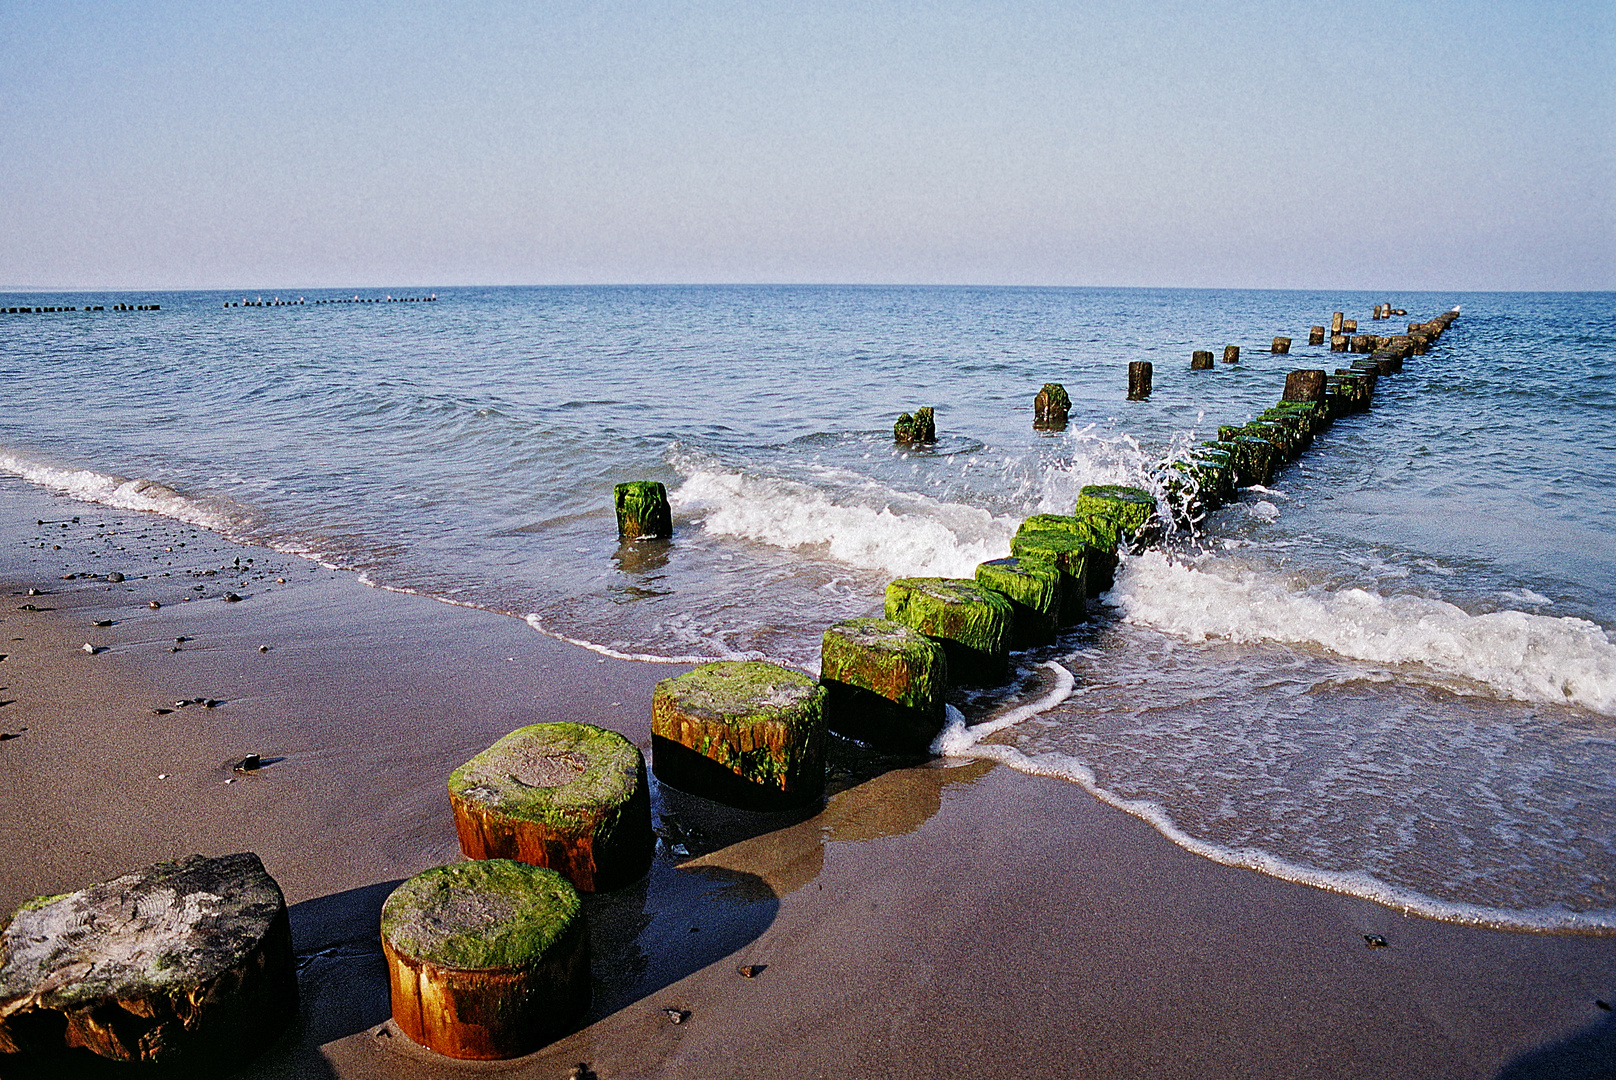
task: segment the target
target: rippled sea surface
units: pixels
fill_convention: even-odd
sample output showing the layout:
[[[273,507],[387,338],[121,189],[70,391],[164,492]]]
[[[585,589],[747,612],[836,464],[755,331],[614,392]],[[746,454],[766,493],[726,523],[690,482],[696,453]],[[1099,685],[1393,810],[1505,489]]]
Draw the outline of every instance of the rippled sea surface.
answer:
[[[225,307],[241,294],[3,295],[0,306],[160,305],[160,310],[0,316],[0,468],[72,497],[166,514],[362,573],[368,582],[522,616],[538,629],[618,654],[666,659],[764,656],[814,670],[825,625],[878,610],[886,580],[911,574],[970,576],[977,561],[1004,555],[1017,523],[1031,512],[1066,512],[1086,482],[1145,482],[1154,464],[1273,403],[1289,369],[1345,365],[1306,337],[1335,310],[1382,334],[1460,304],[1463,314],[1432,352],[1381,383],[1371,412],[1341,420],[1275,482],[1126,564],[1098,619],[1022,662],[1027,678],[1010,692],[960,702],[973,722],[1041,697],[1046,708],[955,747],[1075,780],[1209,856],[1447,916],[1511,925],[1616,928],[1616,647],[1616,542],[1608,522],[1616,457],[1616,298],[1609,294],[1390,294],[1152,290],[770,287],[439,290],[433,302],[326,303],[355,293],[302,293],[303,305]],[[670,544],[618,544],[610,489],[621,479],[662,479],[674,498],[676,536]],[[1065,432],[1033,431],[1030,399],[1049,380],[1065,384],[1075,404]],[[893,418],[922,404],[936,408],[939,444],[918,452],[893,445]],[[1155,364],[1151,400],[1124,401],[1128,361]],[[1241,346],[1241,362],[1192,373],[1190,350]],[[1408,318],[1372,323],[1370,307],[1391,300]],[[1275,334],[1294,339],[1289,357],[1266,351]]]

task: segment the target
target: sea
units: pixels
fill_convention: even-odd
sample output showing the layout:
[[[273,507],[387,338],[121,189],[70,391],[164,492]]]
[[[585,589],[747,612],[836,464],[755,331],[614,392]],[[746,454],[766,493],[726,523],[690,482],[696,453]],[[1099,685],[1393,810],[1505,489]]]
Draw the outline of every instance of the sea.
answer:
[[[1343,366],[1348,358],[1308,344],[1308,329],[1341,310],[1365,332],[1392,333],[1456,307],[1461,315],[1431,351],[1380,382],[1371,411],[1340,419],[1276,479],[1122,562],[1114,587],[1056,645],[1020,654],[1007,686],[956,696],[937,750],[1074,782],[1204,857],[1444,919],[1523,930],[1616,932],[1616,536],[1616,294],[826,286],[622,287],[0,294],[0,306],[79,310],[0,315],[0,471],[70,499],[169,517],[358,574],[366,584],[495,611],[604,654],[662,663],[761,657],[816,672],[823,629],[845,618],[881,613],[885,583],[899,576],[971,577],[978,562],[1003,556],[1026,515],[1069,512],[1084,484],[1126,482],[1160,492],[1160,465],[1278,400],[1290,369]],[[672,541],[619,543],[612,508],[613,485],[641,478],[665,482],[675,514]],[[1035,430],[1031,400],[1046,382],[1062,383],[1074,403],[1064,430]],[[895,445],[893,420],[923,405],[936,410],[936,445]],[[1154,365],[1149,399],[1126,401],[1128,362]],[[1190,352],[1232,344],[1240,361],[1191,371]],[[1407,310],[1407,318],[1371,320],[1380,303]],[[1269,352],[1275,335],[1293,339],[1288,356]]]

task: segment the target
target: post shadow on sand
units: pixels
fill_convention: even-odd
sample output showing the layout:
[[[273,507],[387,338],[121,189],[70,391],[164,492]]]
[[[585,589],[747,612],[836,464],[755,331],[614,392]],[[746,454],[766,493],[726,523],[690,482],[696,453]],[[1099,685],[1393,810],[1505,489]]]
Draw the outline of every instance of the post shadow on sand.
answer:
[[[1498,1073],[1498,1080],[1605,1080],[1616,1075],[1616,1013],[1602,1012],[1599,1017],[1567,1038],[1518,1056]]]

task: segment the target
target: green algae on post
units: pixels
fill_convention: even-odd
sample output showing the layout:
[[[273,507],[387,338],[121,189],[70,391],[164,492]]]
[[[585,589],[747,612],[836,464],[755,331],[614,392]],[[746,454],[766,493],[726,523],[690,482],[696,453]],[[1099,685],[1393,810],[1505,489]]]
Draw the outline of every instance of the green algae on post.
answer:
[[[971,580],[944,578],[906,578],[889,583],[886,590],[885,617],[904,624],[939,642],[947,655],[950,674],[956,683],[968,685],[990,685],[1005,677],[1012,610],[1007,599]]]
[[[920,407],[913,414],[905,413],[900,415],[894,426],[894,440],[901,444],[927,444],[936,442],[934,415],[932,407]]]
[[[1056,525],[1035,525],[1032,517],[1023,524],[1011,541],[1012,555],[1028,565],[1042,564],[1053,568],[1059,576],[1057,620],[1060,625],[1073,625],[1087,618],[1087,598],[1089,594],[1089,566],[1094,550],[1088,531],[1081,528],[1078,520],[1054,515],[1039,515],[1034,517],[1053,518],[1074,523],[1072,529]]]
[[[1063,385],[1058,383],[1046,383],[1034,397],[1034,427],[1042,429],[1059,429],[1066,425],[1071,404],[1069,396]]]
[[[1075,516],[1094,515],[1105,517],[1115,522],[1122,537],[1132,544],[1147,538],[1159,525],[1156,518],[1156,500],[1149,492],[1139,488],[1121,485],[1089,485],[1081,488],[1074,511]]]
[[[620,540],[668,538],[672,536],[671,511],[664,484],[654,481],[633,481],[615,485],[614,501]]]
[[[652,701],[653,769],[658,778],[674,787],[743,808],[782,809],[810,803],[822,796],[824,779],[825,688],[807,674],[762,661],[718,661],[657,683]]]
[[[646,769],[641,752],[619,733],[584,724],[560,722],[529,725],[509,734],[453,772],[447,784],[462,852],[471,859],[505,858],[558,871],[582,891],[609,891],[639,879],[648,870],[654,849]]]
[[[389,970],[393,1019],[412,1040],[448,1057],[491,1061],[523,1055],[565,1033],[586,1010],[590,997],[588,938],[582,899],[560,873],[505,859],[488,859],[437,867],[407,880],[387,898],[381,913],[381,938]]]
[[[123,1066],[172,1074],[225,1075],[268,1047],[297,1012],[298,992],[288,913],[281,890],[255,853],[242,853],[213,858],[198,855],[160,864],[71,893],[39,898],[22,903],[0,930],[0,1074],[84,1076],[100,1057],[108,1074]]]
[[[888,619],[860,618],[837,623],[825,631],[822,642],[821,683],[826,688],[825,713],[828,729],[879,748],[900,752],[924,752],[943,726],[948,667],[944,650],[933,640],[905,625]]]
[[[1049,643],[1057,636],[1061,606],[1062,573],[1050,561],[1013,556],[981,563],[977,566],[975,576],[978,583],[1003,595],[1011,604],[1013,615],[1011,637],[1011,648],[1026,648]]]

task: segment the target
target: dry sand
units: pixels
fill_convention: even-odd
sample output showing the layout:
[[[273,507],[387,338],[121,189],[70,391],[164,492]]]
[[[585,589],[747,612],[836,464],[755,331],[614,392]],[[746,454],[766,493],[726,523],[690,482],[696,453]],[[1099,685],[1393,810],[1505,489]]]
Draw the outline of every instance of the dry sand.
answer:
[[[189,853],[259,852],[290,902],[303,999],[301,1023],[241,1074],[253,1077],[560,1077],[580,1061],[601,1078],[890,1076],[1303,1077],[1616,1077],[1616,965],[1616,938],[1498,932],[1446,924],[1200,860],[1071,785],[981,764],[903,766],[839,749],[828,804],[812,817],[744,814],[659,790],[656,814],[683,827],[691,855],[676,857],[664,843],[645,882],[589,901],[596,997],[583,1029],[526,1059],[483,1065],[449,1062],[412,1046],[391,1028],[376,926],[381,901],[400,878],[459,857],[443,783],[452,768],[521,723],[566,718],[611,726],[647,747],[651,686],[679,668],[615,661],[538,635],[514,618],[366,588],[346,575],[161,519],[73,503],[0,478],[0,735],[0,812],[0,909]],[[228,765],[253,752],[270,764],[253,775],[232,774]]]

